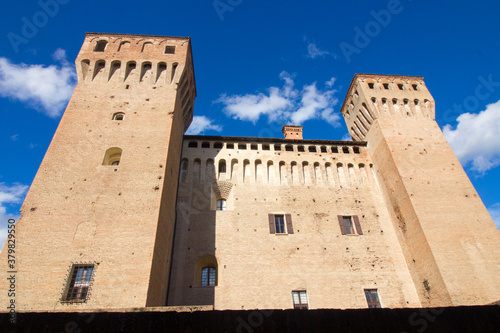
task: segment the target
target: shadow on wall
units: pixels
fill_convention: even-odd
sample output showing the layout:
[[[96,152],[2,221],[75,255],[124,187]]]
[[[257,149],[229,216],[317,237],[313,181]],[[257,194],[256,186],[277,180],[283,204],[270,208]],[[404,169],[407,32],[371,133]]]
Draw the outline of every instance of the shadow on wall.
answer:
[[[192,305],[214,305],[215,289],[217,285],[219,272],[218,262],[215,253],[215,242],[217,198],[215,197],[213,188],[216,181],[216,174],[214,162],[217,151],[209,149],[204,153],[204,160],[194,159],[190,165],[187,159],[181,160],[181,166],[177,204],[177,213],[172,272],[170,281],[167,305],[171,306]]]

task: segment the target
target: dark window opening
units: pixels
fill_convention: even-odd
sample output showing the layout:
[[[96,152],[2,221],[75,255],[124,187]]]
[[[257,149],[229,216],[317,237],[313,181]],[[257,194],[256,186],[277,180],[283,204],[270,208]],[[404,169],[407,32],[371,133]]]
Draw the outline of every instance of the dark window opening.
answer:
[[[164,54],[175,54],[175,46],[170,45],[166,45],[168,46],[165,46]]]
[[[188,148],[196,148],[198,147],[198,143],[194,141],[192,141],[188,143]]]
[[[257,150],[258,148],[257,144],[251,144],[251,150]]]
[[[245,144],[238,144],[238,149],[245,150],[247,149],[247,145]]]
[[[293,151],[293,146],[291,145],[286,145],[285,148],[286,151]]]
[[[304,152],[305,151],[304,146],[298,146],[298,151],[300,152]]]
[[[384,83],[383,85],[384,89],[388,90],[389,88],[389,84],[388,83]]]
[[[104,52],[105,49],[108,42],[104,40],[99,40],[98,42],[97,40],[94,50],[96,52]]]
[[[310,151],[308,152],[317,152],[316,146],[309,146],[308,150]]]
[[[217,143],[214,143],[214,148],[219,149],[223,147],[223,143],[219,142],[215,142]]]
[[[399,91],[400,90],[404,90],[404,88],[403,84],[398,84]]]
[[[274,215],[275,223],[275,233],[279,234],[283,234],[286,233],[284,219],[284,215]]]
[[[232,143],[227,143],[226,146],[227,149],[234,149],[234,144]]]
[[[322,153],[327,153],[327,149],[326,146],[321,146],[321,148],[320,148]]]
[[[281,151],[281,145],[277,144],[275,145],[274,146],[274,150],[277,151]]]
[[[374,89],[374,83],[368,83],[368,85],[370,89]]]
[[[210,143],[208,142],[202,142],[201,147],[202,148],[210,148]]]
[[[270,146],[267,144],[263,144],[262,147],[263,150],[270,150]]]
[[[416,84],[412,84],[413,89],[417,91],[418,89],[418,85]]]
[[[331,148],[332,152],[333,153],[339,153],[338,147],[333,147]]]
[[[360,150],[359,147],[353,147],[353,150],[355,154],[360,154]]]
[[[349,148],[347,147],[342,147],[342,149],[343,153],[347,154],[351,153],[349,151]]]

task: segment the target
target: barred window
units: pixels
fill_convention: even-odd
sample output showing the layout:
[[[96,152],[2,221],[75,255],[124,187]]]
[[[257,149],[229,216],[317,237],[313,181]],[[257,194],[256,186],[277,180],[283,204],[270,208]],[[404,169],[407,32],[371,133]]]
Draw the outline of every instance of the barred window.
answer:
[[[66,297],[66,301],[85,301],[87,298],[89,289],[91,284],[94,267],[93,265],[75,265],[72,271],[70,283]]]

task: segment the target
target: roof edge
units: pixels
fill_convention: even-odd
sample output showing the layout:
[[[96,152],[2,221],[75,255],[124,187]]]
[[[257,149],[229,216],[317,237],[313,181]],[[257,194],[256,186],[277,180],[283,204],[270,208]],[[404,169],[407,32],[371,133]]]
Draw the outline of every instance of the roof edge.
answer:
[[[121,36],[126,36],[133,37],[131,36],[142,37],[150,37],[165,38],[184,39],[189,39],[190,41],[191,37],[189,36],[185,37],[179,36],[174,36],[154,35],[136,34],[116,33],[108,33],[90,32],[85,32],[86,36],[99,35]]]
[[[184,140],[207,140],[232,141],[241,142],[245,141],[250,142],[264,142],[279,143],[286,144],[284,143],[299,144],[314,144],[312,143],[321,144],[331,144],[335,145],[356,146],[366,146],[368,142],[364,141],[353,141],[331,140],[324,140],[306,139],[302,140],[288,139],[277,138],[255,137],[244,137],[222,136],[215,136],[193,135],[184,135]]]

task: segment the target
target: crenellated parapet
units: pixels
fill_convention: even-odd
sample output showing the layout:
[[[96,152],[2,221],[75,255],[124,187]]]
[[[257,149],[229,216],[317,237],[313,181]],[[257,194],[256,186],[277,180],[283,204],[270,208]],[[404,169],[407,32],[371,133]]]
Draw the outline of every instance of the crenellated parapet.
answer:
[[[423,77],[411,76],[386,75],[364,74],[356,74],[352,81],[341,110],[344,117],[350,134],[356,140],[364,140],[374,122],[380,118],[398,118],[396,119],[408,118],[427,119],[434,120],[435,116],[435,106],[434,101],[423,81]]]

